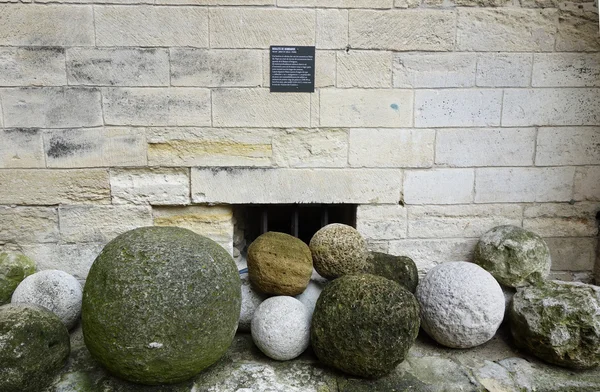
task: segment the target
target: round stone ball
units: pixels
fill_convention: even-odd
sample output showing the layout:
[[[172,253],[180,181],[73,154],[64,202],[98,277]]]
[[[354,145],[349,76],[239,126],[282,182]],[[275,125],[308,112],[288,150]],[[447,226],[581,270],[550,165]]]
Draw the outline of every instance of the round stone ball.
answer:
[[[365,272],[375,275],[381,276],[395,281],[400,284],[412,293],[414,293],[418,284],[418,270],[415,263],[411,258],[404,256],[396,256],[379,252],[370,252]]]
[[[238,331],[245,332],[250,332],[251,324],[254,313],[258,307],[267,297],[266,295],[255,290],[252,286],[247,276],[240,279],[242,283],[241,290],[241,307]]]
[[[276,232],[268,232],[258,237],[249,247],[247,256],[248,274],[251,282],[256,289],[264,293],[274,295],[293,296],[302,293],[309,282],[313,268],[312,256],[309,248],[303,241],[288,234]]]
[[[44,390],[50,384],[57,373],[65,364],[70,353],[70,340],[68,331],[60,319],[53,313],[39,306],[28,304],[8,304],[0,307],[0,391],[38,392]]]
[[[551,263],[550,251],[545,241],[535,233],[515,226],[507,225],[496,227],[485,233],[480,239],[475,249],[474,262],[490,272],[501,284],[511,287],[521,287],[542,282],[549,274]]]
[[[28,303],[41,306],[51,311],[57,315],[69,330],[77,324],[81,313],[82,299],[82,291],[81,286],[77,279],[71,275],[63,271],[57,270],[43,270],[27,277],[19,284],[12,297],[11,303]]]
[[[485,343],[493,337],[504,318],[505,308],[505,298],[501,287],[491,274],[476,264],[465,262],[446,262],[431,269],[416,289],[416,296],[421,306],[421,325],[426,332],[440,344],[454,348],[469,348]]]
[[[303,293],[295,297],[297,299],[304,304],[309,312],[311,319],[318,299],[325,285],[326,284],[319,280],[311,280]]]
[[[2,305],[10,302],[12,294],[22,280],[36,271],[36,265],[34,261],[21,253],[15,252],[0,252],[0,305]]]
[[[417,336],[419,328],[419,305],[413,294],[394,281],[378,276],[363,274],[361,275],[347,275],[334,280],[326,286],[318,299],[312,319],[311,332],[311,343],[316,356],[324,363],[352,375],[370,378],[378,378],[390,373],[405,357]]]
[[[281,361],[291,360],[304,352],[310,344],[310,316],[306,306],[296,299],[288,296],[279,296],[269,298],[262,302],[255,312],[251,323],[251,332],[254,343],[264,354],[273,359]]]
[[[358,231],[352,227],[344,224],[334,223],[323,227],[315,233],[310,242],[309,246],[312,253],[314,265],[317,272],[322,276],[328,279],[334,279],[347,274],[363,273],[365,268],[368,255],[367,245],[366,242]]]
[[[212,240],[186,229],[174,227],[145,227],[132,230],[120,235],[106,245],[91,267],[83,292],[82,325],[85,344],[94,358],[116,376],[132,382],[150,385],[176,383],[189,379],[217,361],[231,345],[239,321],[241,298],[241,283],[236,265],[228,252]]]

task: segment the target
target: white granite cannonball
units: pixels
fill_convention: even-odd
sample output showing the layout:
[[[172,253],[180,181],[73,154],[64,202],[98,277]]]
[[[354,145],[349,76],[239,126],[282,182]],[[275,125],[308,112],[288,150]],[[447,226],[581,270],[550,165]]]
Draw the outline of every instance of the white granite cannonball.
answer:
[[[305,305],[295,298],[287,296],[270,297],[262,303],[255,312],[251,325],[251,333],[254,342],[263,353],[272,359],[285,361],[295,358],[307,349],[310,342],[310,314]]]
[[[253,289],[247,275],[241,278],[242,285],[241,290],[242,295],[240,317],[238,327],[238,331],[246,332],[250,331],[252,319],[255,312],[258,307],[267,297],[267,296]]]
[[[465,262],[448,262],[439,265],[430,270],[418,286],[415,294],[421,306],[421,325],[426,332],[440,344],[454,348],[469,348],[485,343],[494,336],[503,319],[505,311],[505,298],[501,287],[491,274],[476,264]]]
[[[11,303],[27,303],[41,306],[51,311],[57,315],[69,330],[75,326],[81,314],[82,300],[82,289],[80,284],[76,278],[66,272],[58,270],[44,270],[29,276],[22,281],[13,293]]]

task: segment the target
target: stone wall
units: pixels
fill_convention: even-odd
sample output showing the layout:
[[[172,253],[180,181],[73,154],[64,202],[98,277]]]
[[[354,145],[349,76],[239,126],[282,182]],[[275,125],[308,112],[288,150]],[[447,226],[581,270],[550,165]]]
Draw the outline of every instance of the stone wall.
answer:
[[[423,271],[441,261],[469,259],[478,236],[497,224],[512,224],[536,231],[546,238],[552,250],[555,275],[568,279],[588,279],[595,264],[600,204],[600,42],[597,7],[592,3],[549,0],[209,0],[49,0],[31,1],[0,0],[0,248],[19,248],[37,260],[41,268],[61,268],[84,280],[93,259],[106,242],[125,230],[144,225],[179,225],[213,237],[233,253],[234,224],[233,203],[358,203],[357,225],[374,249],[412,256]],[[312,94],[270,94],[268,54],[269,45],[317,45],[316,93]]]

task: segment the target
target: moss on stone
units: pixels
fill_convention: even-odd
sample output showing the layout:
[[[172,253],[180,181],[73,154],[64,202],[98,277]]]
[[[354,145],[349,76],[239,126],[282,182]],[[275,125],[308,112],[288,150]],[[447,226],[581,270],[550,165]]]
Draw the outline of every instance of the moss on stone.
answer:
[[[35,273],[36,267],[35,262],[23,254],[14,252],[2,252],[0,255],[0,305],[2,305],[10,302],[13,293],[21,281],[31,274]]]
[[[236,266],[230,255],[214,241],[185,229],[173,227],[147,227],[133,230],[118,236],[106,246],[91,267],[84,290],[82,313],[82,324],[85,343],[94,358],[114,374],[129,381],[146,384],[175,383],[188,379],[212,364],[223,355],[233,340],[240,312],[241,286]]]
[[[324,363],[350,374],[370,378],[377,378],[389,373],[405,358],[418,333],[420,323],[419,316],[419,306],[414,296],[397,283],[382,277],[366,274],[360,275],[347,275],[335,280],[326,286],[318,300],[313,316],[311,330],[311,344],[316,355]]]
[[[367,260],[367,265],[364,272],[375,275],[384,277],[400,284],[412,293],[414,293],[418,284],[418,271],[415,263],[411,258],[404,256],[396,256],[379,252],[370,252],[369,258]]]

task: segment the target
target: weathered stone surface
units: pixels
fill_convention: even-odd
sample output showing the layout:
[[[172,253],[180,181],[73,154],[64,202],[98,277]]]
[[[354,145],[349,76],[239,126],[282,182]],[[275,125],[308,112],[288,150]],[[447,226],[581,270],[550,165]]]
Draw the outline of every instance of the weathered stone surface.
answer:
[[[96,42],[97,46],[174,46],[207,47],[209,43],[208,34],[208,10],[204,7],[172,7],[168,6],[154,7],[150,5],[130,6],[104,6],[100,5],[94,7]]]
[[[389,128],[408,127],[412,126],[413,92],[408,90],[376,89],[325,89],[320,91],[320,125],[326,127],[385,127]]]
[[[51,128],[74,127],[89,127],[103,125],[100,91],[94,88],[68,87],[52,87],[38,88],[25,88],[0,89],[0,96],[4,113],[4,127],[28,127]]]
[[[511,330],[516,343],[538,357],[553,364],[576,369],[585,369],[600,365],[600,289],[596,286],[579,283],[571,283],[552,281],[538,286],[533,286],[518,290],[513,299],[510,311],[510,320]]]
[[[212,8],[210,12],[210,20],[211,48],[267,48],[271,45],[277,45],[288,40],[293,36],[295,45],[315,45],[315,32],[316,18],[314,10],[300,9],[296,10],[271,8],[267,9],[239,8]]]
[[[480,87],[528,87],[530,83],[531,77],[532,61],[532,54],[510,53],[479,53],[477,60],[477,68],[476,85]]]
[[[291,7],[328,7],[351,8],[361,8],[380,9],[391,8],[392,4],[392,0],[278,0],[277,2],[278,6]]]
[[[34,207],[19,207],[0,206],[0,243],[15,243],[19,244],[32,243],[41,243],[54,242],[58,241],[58,217],[56,208]]]
[[[347,47],[348,43],[348,10],[342,9],[316,9],[316,47],[320,49],[343,49]]]
[[[398,364],[404,360],[418,333],[419,327],[419,306],[414,296],[395,282],[373,275],[364,274],[344,276],[332,282],[325,287],[317,303],[311,324],[311,342],[314,352],[322,362],[352,375],[371,378],[378,378],[391,372]]]
[[[505,309],[505,299],[501,288],[492,275],[477,265],[466,262],[448,262],[439,265],[430,270],[417,288],[416,296],[421,306],[421,324],[424,330],[439,343],[454,348],[470,348],[487,342],[494,336],[504,317]]]
[[[550,203],[536,204],[525,206],[524,211],[523,228],[534,232],[543,237],[592,237],[598,235],[598,223],[596,220],[596,214],[600,207],[598,203],[584,203],[586,202],[572,205],[564,203]]]
[[[482,236],[475,250],[474,261],[492,274],[502,285],[513,287],[520,287],[541,282],[549,274],[551,263],[550,250],[542,238],[536,234],[516,226],[506,225],[495,227]]]
[[[593,271],[596,261],[596,250],[598,243],[597,238],[591,237],[557,237],[553,238],[544,238],[550,250],[552,261],[552,269],[555,271],[570,271],[571,276],[580,276],[585,277],[585,274]],[[585,281],[589,282],[589,280],[583,278],[581,279],[569,279],[567,280]]]
[[[10,169],[0,171],[0,204],[48,205],[65,204],[92,203],[105,204],[110,202],[110,196],[108,170],[97,169],[77,170],[42,170]],[[27,192],[15,192],[15,189],[27,190]]]
[[[174,383],[187,380],[215,362],[225,353],[232,341],[239,317],[241,297],[239,275],[231,256],[213,241],[182,228],[148,227],[130,231],[118,237],[106,246],[93,264],[84,289],[82,317],[85,342],[93,357],[113,373],[130,381],[147,384]],[[114,283],[106,286],[107,279]]]
[[[241,289],[241,308],[238,326],[238,331],[250,332],[252,319],[255,312],[258,307],[268,296],[259,292],[253,288],[247,275],[245,277],[241,277],[242,284]]]
[[[0,390],[7,391],[38,392],[50,384],[55,375],[63,366],[70,354],[70,344],[68,331],[59,318],[48,310],[32,305],[15,305],[11,304],[0,307],[0,339],[3,348],[0,352],[0,361],[3,365],[0,369]]]
[[[433,169],[426,171],[409,170],[405,172],[404,185],[404,202],[408,204],[453,204],[470,203],[473,198],[473,185],[475,175],[473,169]]]
[[[579,10],[575,11],[571,10],[560,10],[558,17],[558,29],[556,39],[556,51],[585,51],[594,52],[600,50],[600,37],[598,34],[598,16],[597,12],[583,12]]]
[[[400,238],[405,238],[407,234],[407,212],[405,207],[399,204],[393,205],[370,205],[366,204],[357,206],[356,221],[356,228],[363,237],[369,242],[376,240],[392,240]]]
[[[0,48],[0,67],[3,71],[0,75],[0,86],[46,86],[65,85],[67,81],[65,67],[65,53],[64,49],[55,47],[51,48]]]
[[[500,122],[502,102],[502,91],[494,89],[442,89],[438,90],[416,90],[415,95],[415,127],[449,127],[464,126],[468,127],[481,126],[499,126]]]
[[[58,270],[43,270],[26,277],[18,286],[14,292],[11,301],[12,304],[18,304],[22,303],[36,305],[40,306],[56,314],[68,329],[72,329],[77,323],[81,314],[82,296],[82,289],[80,284],[76,278],[66,272]]]
[[[538,202],[569,201],[572,197],[572,187],[575,169],[571,167],[551,167],[547,168],[482,168],[476,169],[475,197],[475,203],[512,202]]]
[[[435,154],[436,164],[446,165],[454,167],[495,166],[532,166],[536,140],[536,128],[479,128],[477,129],[442,129],[437,131],[436,138],[436,149]]]
[[[551,54],[538,54],[534,55],[532,87],[596,87],[600,86],[600,54],[562,53],[553,53]]]
[[[392,53],[384,51],[360,51],[352,50],[348,52],[337,52],[337,81],[336,86],[343,88],[355,87],[374,88],[387,88],[391,87],[392,73]]]
[[[456,15],[454,11],[424,10],[383,11],[363,10],[351,10],[349,14],[349,42],[352,48],[363,49],[378,49],[404,51],[410,50],[433,51],[448,51],[454,49],[455,25]]]
[[[509,52],[530,51],[554,51],[556,24],[558,18],[557,9],[532,10],[513,8],[460,8],[458,12],[457,27],[457,49],[465,51],[505,51]]]
[[[592,166],[588,167],[578,167],[575,173],[574,198],[576,200],[581,200],[600,201],[600,168],[597,166]]]
[[[394,281],[398,283],[403,287],[412,293],[414,293],[418,284],[418,271],[414,262],[411,258],[404,256],[394,256],[389,254],[378,252],[369,252],[369,256],[367,260],[367,266],[364,272],[370,274],[380,276]]]
[[[94,28],[93,11],[91,6],[75,5],[52,5],[0,4],[0,45],[7,46],[90,46],[94,45]]]
[[[33,259],[37,261],[38,270],[55,269],[60,269],[76,277],[82,283],[86,279],[89,270],[93,262],[104,246],[104,243],[82,243],[72,244],[50,243],[42,244],[30,244],[22,246],[23,252]]]
[[[67,52],[66,60],[69,85],[128,86],[169,86],[169,52],[165,49],[141,48],[69,48]]]
[[[0,252],[0,305],[8,304],[11,300],[11,296],[20,283],[28,276],[35,273],[36,267],[35,261],[21,253],[15,252]]]
[[[558,127],[540,128],[538,132],[536,154],[535,161],[537,166],[555,166],[578,165],[596,165],[600,164],[600,156],[599,152],[600,138],[600,127],[570,127],[566,128]]]
[[[310,314],[305,305],[295,298],[284,296],[270,297],[260,304],[253,315],[251,329],[253,341],[262,352],[269,357],[277,360],[284,361],[296,358],[306,350],[310,343],[310,331],[311,319]]]
[[[351,274],[360,273],[365,270],[368,254],[367,246],[365,241],[357,230],[350,226],[338,223],[334,223],[323,227],[314,234],[309,245],[313,260],[315,270],[323,277],[329,279],[334,279],[344,275]]]
[[[272,141],[274,162],[277,166],[300,167],[343,167],[347,166],[348,160],[348,131],[341,129],[302,129],[286,129],[274,134]]]
[[[112,170],[110,179],[112,200],[113,204],[140,204],[163,205],[184,205],[189,204],[189,170],[185,168],[150,168],[146,169],[132,169]]]
[[[300,294],[304,291],[310,279],[313,268],[313,263],[309,247],[302,241],[288,234],[276,232],[268,232],[255,239],[248,249],[247,257],[249,278],[255,288],[264,293],[273,295],[292,296]]]
[[[108,88],[104,91],[103,100],[104,115],[106,124],[117,125],[166,126],[211,126],[211,97],[210,90],[202,88],[182,88]]]
[[[0,138],[3,142],[0,145],[0,168],[41,168],[45,167],[44,153],[42,132],[38,129],[13,128],[9,129],[0,130]]]
[[[431,53],[395,53],[393,60],[393,85],[397,88],[416,88],[423,87],[427,88],[444,87],[471,87],[475,85],[475,77],[477,58],[475,54],[471,53],[443,53],[439,54]]]
[[[429,167],[433,166],[435,135],[435,131],[428,129],[351,129],[349,135],[349,162],[351,166],[358,167]]]

